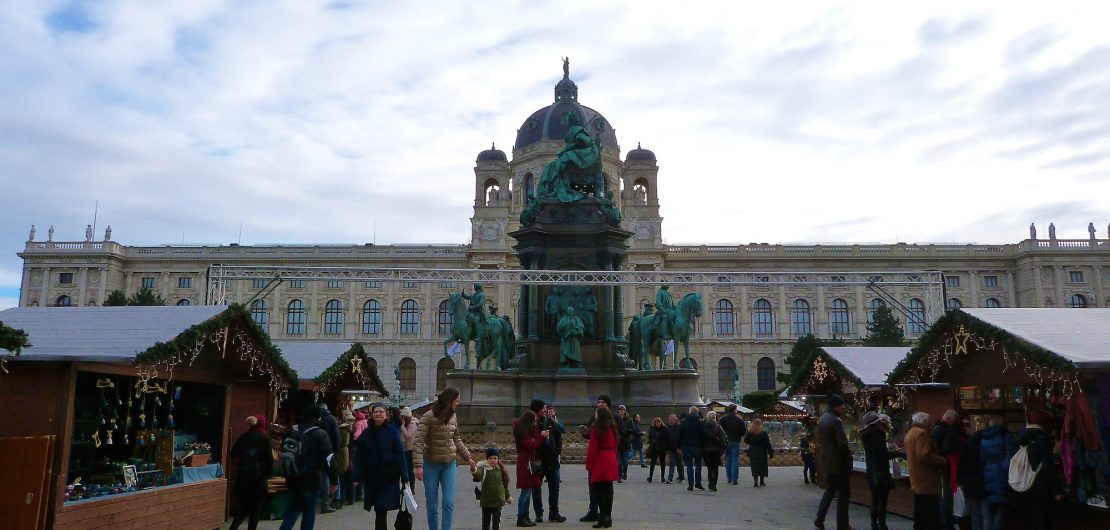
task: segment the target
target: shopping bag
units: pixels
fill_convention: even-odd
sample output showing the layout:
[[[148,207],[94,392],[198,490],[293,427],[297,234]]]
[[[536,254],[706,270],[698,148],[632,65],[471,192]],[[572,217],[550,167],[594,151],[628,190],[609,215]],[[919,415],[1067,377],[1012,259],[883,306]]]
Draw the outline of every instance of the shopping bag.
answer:
[[[966,501],[962,487],[958,487],[953,496],[953,516],[958,517],[970,517],[970,506]]]
[[[398,511],[394,526],[395,530],[413,530],[413,515],[402,506],[401,510]]]
[[[403,491],[404,505],[409,513],[414,513],[418,510],[418,505],[410,487],[406,485]]]

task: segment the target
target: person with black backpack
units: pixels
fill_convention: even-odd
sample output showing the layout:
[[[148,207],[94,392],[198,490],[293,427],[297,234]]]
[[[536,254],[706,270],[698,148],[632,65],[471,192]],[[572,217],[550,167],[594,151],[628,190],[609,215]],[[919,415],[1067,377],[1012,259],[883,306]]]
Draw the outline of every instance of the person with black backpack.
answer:
[[[264,415],[247,416],[246,421],[250,429],[238,438],[228,456],[237,460],[233,494],[238,504],[238,512],[234,516],[230,529],[237,530],[245,518],[248,520],[248,530],[256,530],[259,519],[259,514],[267,494],[267,482],[272,472],[273,456],[269,436],[266,429],[267,423]]]
[[[279,530],[291,530],[303,513],[300,530],[313,530],[316,518],[316,508],[322,497],[330,492],[325,491],[325,475],[332,475],[332,469],[328,462],[334,451],[329,436],[321,427],[321,409],[316,405],[310,405],[302,411],[300,423],[288,431],[283,439],[280,463],[281,474],[285,478],[290,504]],[[338,480],[338,476],[331,476],[332,483]]]

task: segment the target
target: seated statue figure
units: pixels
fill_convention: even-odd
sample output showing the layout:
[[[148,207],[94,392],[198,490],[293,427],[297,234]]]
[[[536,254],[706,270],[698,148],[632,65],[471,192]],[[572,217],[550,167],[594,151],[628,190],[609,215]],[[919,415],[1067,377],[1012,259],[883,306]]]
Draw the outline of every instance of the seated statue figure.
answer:
[[[570,175],[576,169],[578,173],[595,169],[600,177],[600,145],[578,121],[577,114],[567,114],[569,127],[564,148],[558,152],[555,159],[545,165],[537,187],[536,198],[556,198],[562,202],[575,202],[586,194],[573,188]],[[594,184],[593,177],[588,184]]]

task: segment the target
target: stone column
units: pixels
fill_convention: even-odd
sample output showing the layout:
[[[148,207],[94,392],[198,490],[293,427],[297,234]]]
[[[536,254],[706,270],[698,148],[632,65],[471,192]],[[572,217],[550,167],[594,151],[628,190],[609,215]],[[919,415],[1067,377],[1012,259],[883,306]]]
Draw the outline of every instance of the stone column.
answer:
[[[320,281],[309,281],[310,286],[308,299],[306,304],[304,338],[315,337],[322,335],[322,312],[318,299]]]
[[[739,301],[734,305],[737,330],[737,337],[741,339],[752,339],[751,318],[751,306],[748,297],[748,286],[743,283],[740,287]],[[738,367],[741,365],[738,359]]]
[[[826,303],[824,286],[818,284],[817,289],[817,306],[815,314],[813,318],[814,323],[813,332],[819,337],[827,337],[831,336],[831,330],[828,315],[828,307]]]
[[[50,267],[44,267],[41,285],[39,305],[41,307],[47,307],[48,293],[51,281],[50,276],[51,271]]]
[[[1036,298],[1032,307],[1044,307],[1044,296],[1041,275],[1041,267],[1035,264],[1032,268],[1032,274],[1034,282],[1034,289]]]
[[[858,284],[855,288],[855,303],[854,328],[857,336],[867,336],[867,322],[869,307],[869,302],[865,294],[865,288]]]
[[[78,295],[75,301],[78,306],[82,307],[87,305],[86,301],[87,297],[87,281],[88,267],[82,267],[79,269],[78,290]]]
[[[385,304],[383,304],[382,321],[382,338],[391,339],[399,336],[399,332],[395,300],[399,285],[399,280],[388,280],[385,282],[386,288]],[[390,364],[388,373],[392,371],[392,366]]]
[[[968,305],[970,307],[980,307],[979,298],[979,282],[980,278],[978,272],[974,270],[968,270],[968,279],[971,299]],[[945,304],[947,305],[947,300],[945,300]]]
[[[174,303],[167,299],[168,295],[169,283],[169,272],[163,272],[160,276],[160,291],[160,296],[163,300],[167,300],[167,303],[171,305]],[[222,300],[219,301],[222,303]]]
[[[1016,293],[1015,276],[1014,272],[1010,271],[1007,274],[1007,284],[1008,292],[1010,300],[1010,307],[1022,307],[1018,300]]]
[[[787,303],[785,286],[781,284],[778,288],[778,332],[779,338],[788,339],[792,337],[791,332],[791,308]]]
[[[31,278],[33,274],[31,267],[24,266],[21,279],[21,283],[19,303],[19,307],[26,307],[30,305],[30,294]]]
[[[1069,307],[1068,301],[1065,298],[1064,292],[1065,276],[1065,272],[1062,266],[1058,265],[1053,266],[1054,272],[1054,294],[1056,307]]]
[[[348,297],[347,306],[344,316],[344,336],[346,340],[353,340],[360,329],[360,322],[359,317],[361,308],[361,304],[357,302],[356,295],[356,281],[347,281],[347,293]]]
[[[432,296],[432,283],[428,282],[423,284],[421,289],[424,301],[424,310],[421,318],[430,325],[423,326],[418,336],[425,339],[430,339],[435,336],[438,331],[438,305]]]
[[[1102,274],[1102,266],[1094,264],[1093,269],[1094,300],[1092,302],[1092,307],[1103,307]]]

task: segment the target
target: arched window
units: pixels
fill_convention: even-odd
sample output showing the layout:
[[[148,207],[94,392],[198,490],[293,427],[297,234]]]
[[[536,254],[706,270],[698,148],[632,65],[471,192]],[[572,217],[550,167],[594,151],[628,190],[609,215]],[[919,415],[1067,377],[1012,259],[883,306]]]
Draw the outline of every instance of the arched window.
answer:
[[[1001,308],[1002,306],[999,300],[995,298],[988,298],[985,302],[985,308]]]
[[[419,334],[419,327],[420,321],[419,306],[416,301],[410,299],[403,302],[401,306],[400,323],[400,335],[415,335]]]
[[[909,333],[920,334],[926,332],[926,327],[924,324],[926,318],[925,307],[922,300],[915,298],[909,301],[909,309],[912,316],[909,320]]]
[[[67,295],[62,295],[57,297],[55,306],[59,307],[72,307],[73,305],[71,297]]]
[[[524,193],[520,195],[522,196],[522,200],[526,201],[527,195],[535,193],[534,184],[534,179],[533,174],[530,172],[524,175],[523,181],[524,189],[523,187]]]
[[[736,363],[731,357],[723,357],[718,364],[718,391],[726,395],[731,394],[734,384],[735,371],[736,367]]]
[[[181,299],[176,302],[176,306],[191,306],[191,301],[188,299]]]
[[[416,363],[412,358],[406,357],[400,361],[399,365],[400,371],[400,384],[402,392],[415,392],[416,388]]]
[[[444,300],[439,305],[437,323],[437,331],[439,335],[446,336],[450,334],[453,321],[453,316],[450,309],[448,300]]]
[[[885,302],[881,299],[876,299],[871,300],[868,307],[867,320],[869,326],[873,324],[875,317],[875,313],[878,309],[886,306]]]
[[[490,206],[498,205],[502,198],[501,196],[502,192],[498,183],[495,179],[488,179],[484,185],[485,205]]]
[[[1088,302],[1085,296],[1079,294],[1075,294],[1070,297],[1069,303],[1070,307],[1075,308],[1084,308],[1088,307]]]
[[[684,358],[680,360],[679,364],[680,368],[697,370],[697,362],[692,358]]]
[[[371,299],[364,303],[362,310],[361,321],[361,330],[364,335],[381,335],[382,318],[381,305],[377,300]]]
[[[954,311],[958,309],[962,308],[962,302],[956,298],[952,298],[947,301],[946,306],[946,311]]]
[[[773,390],[775,386],[776,375],[775,370],[775,364],[773,360],[767,357],[759,359],[757,366],[757,382],[758,390]]]
[[[438,393],[447,388],[446,378],[447,372],[455,368],[455,363],[451,358],[443,357],[438,361],[437,366],[436,392]]]
[[[290,302],[287,308],[287,316],[286,314],[287,328],[286,333],[290,335],[301,335],[305,333],[305,305],[301,300],[295,299]]]
[[[266,304],[264,300],[255,300],[250,305],[251,319],[259,326],[265,330],[268,322],[268,314]]]
[[[333,299],[326,303],[325,307],[324,322],[324,334],[331,335],[341,335],[343,332],[343,307],[341,301]]]
[[[721,299],[716,302],[714,309],[714,320],[715,334],[719,336],[732,336],[735,332],[735,319],[733,309],[733,305],[729,300]]]
[[[851,331],[849,309],[846,301],[838,298],[833,300],[830,312],[830,330],[833,335],[848,335]]]
[[[633,203],[639,205],[647,205],[648,201],[649,189],[647,180],[643,179],[637,179],[633,185]]]
[[[796,336],[800,336],[812,333],[812,321],[809,303],[803,299],[797,299],[792,303],[791,314],[791,333]]]
[[[759,337],[766,337],[773,336],[774,332],[774,320],[771,303],[765,299],[757,299],[753,306],[752,319],[753,333]]]

